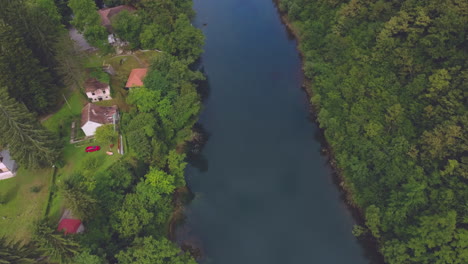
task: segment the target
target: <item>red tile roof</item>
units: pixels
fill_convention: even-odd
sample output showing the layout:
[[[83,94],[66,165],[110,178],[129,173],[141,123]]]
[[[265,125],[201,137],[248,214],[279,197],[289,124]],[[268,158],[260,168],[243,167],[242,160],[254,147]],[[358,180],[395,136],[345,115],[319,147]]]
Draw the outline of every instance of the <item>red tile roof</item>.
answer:
[[[135,68],[137,69],[133,69],[130,74],[127,82],[125,86],[125,87],[129,88],[132,87],[136,87],[143,86],[143,80],[145,77],[147,73],[148,69],[146,68]]]
[[[62,220],[59,224],[57,230],[60,231],[64,231],[65,234],[76,234],[81,224],[81,221],[78,219],[62,219]]]

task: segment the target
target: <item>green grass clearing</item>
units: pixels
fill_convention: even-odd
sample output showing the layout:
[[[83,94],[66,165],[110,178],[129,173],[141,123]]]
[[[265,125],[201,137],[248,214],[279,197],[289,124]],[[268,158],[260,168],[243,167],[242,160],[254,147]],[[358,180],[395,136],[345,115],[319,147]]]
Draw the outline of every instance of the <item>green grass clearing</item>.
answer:
[[[44,121],[42,123],[45,127],[51,131],[57,133],[61,137],[70,137],[70,128],[72,121],[81,115],[82,109],[86,102],[84,96],[77,91],[75,91],[67,98],[68,104],[66,102],[59,111],[54,114]]]
[[[20,168],[15,177],[0,181],[0,199],[2,203],[0,203],[0,237],[4,236],[15,241],[30,241],[35,222],[43,218],[47,202],[53,170],[54,169],[27,170]]]

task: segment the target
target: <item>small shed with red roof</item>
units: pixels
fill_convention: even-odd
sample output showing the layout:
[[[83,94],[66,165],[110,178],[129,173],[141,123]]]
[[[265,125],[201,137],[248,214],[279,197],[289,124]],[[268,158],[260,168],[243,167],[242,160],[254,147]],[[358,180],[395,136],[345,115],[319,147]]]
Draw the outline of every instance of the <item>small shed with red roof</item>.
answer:
[[[139,87],[143,86],[143,81],[146,76],[148,69],[149,68],[136,68],[132,70],[130,74],[127,82],[125,86],[126,90],[127,89],[135,87]]]
[[[80,219],[70,219],[64,218],[66,219],[62,219],[59,224],[57,229],[58,231],[62,231],[66,234],[72,234],[81,233],[84,231],[84,227]]]

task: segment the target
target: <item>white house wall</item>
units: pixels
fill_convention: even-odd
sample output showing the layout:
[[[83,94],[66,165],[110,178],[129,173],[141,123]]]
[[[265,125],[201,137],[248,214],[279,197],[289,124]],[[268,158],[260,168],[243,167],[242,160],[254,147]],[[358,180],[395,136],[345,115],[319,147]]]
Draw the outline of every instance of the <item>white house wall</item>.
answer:
[[[92,100],[94,102],[99,101],[99,98],[102,98],[102,100],[111,100],[112,98],[110,94],[110,90],[108,86],[107,88],[103,90],[101,89],[96,90],[95,92],[86,92],[88,98]],[[94,93],[94,96],[93,94]]]
[[[4,172],[0,173],[0,180],[2,180],[14,177],[16,175],[10,171],[6,171],[8,172]]]
[[[95,122],[89,121],[88,121],[81,127],[84,132],[86,136],[93,136],[95,133],[97,128],[103,125]]]

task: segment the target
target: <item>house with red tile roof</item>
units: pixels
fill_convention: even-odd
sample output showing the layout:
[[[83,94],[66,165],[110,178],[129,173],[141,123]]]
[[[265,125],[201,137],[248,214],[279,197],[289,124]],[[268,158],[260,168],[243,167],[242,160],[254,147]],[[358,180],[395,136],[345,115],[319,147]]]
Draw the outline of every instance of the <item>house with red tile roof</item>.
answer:
[[[144,83],[143,82],[148,70],[148,68],[136,68],[132,70],[127,81],[126,86],[125,84],[125,89],[127,89],[135,87],[139,87],[143,86]]]

